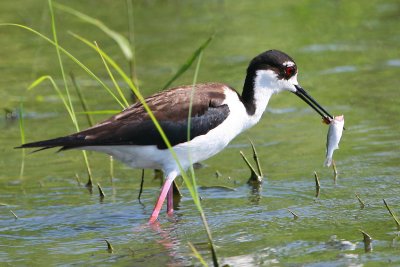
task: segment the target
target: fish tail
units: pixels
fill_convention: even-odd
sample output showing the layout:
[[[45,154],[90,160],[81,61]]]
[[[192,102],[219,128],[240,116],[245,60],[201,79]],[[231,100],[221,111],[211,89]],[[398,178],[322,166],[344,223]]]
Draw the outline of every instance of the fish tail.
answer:
[[[331,166],[332,162],[332,157],[330,157],[328,156],[325,161],[324,164],[324,166],[329,167]]]

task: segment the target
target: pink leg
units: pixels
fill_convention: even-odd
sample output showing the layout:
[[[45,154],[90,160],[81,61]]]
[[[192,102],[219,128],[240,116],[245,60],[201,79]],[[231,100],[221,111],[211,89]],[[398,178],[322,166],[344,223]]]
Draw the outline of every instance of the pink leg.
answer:
[[[167,195],[167,213],[169,216],[173,215],[173,186],[170,186],[170,188]]]
[[[164,183],[164,184],[161,189],[161,192],[156,203],[151,216],[149,220],[149,223],[154,223],[157,219],[163,204],[168,193],[171,187],[173,181],[177,175],[176,171],[172,173],[168,174]]]

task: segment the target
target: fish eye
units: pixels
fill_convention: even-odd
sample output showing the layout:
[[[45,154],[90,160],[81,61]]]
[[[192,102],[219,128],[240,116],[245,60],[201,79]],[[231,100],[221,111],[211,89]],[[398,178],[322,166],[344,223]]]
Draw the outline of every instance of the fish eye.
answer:
[[[286,66],[284,70],[285,74],[286,75],[284,75],[286,79],[288,79],[294,75],[296,70],[294,66],[288,66],[287,68]]]

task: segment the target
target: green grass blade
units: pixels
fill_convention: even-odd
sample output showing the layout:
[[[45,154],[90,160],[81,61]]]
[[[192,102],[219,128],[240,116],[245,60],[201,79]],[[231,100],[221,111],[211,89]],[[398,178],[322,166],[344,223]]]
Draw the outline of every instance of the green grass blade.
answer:
[[[46,75],[41,77],[40,77],[31,84],[28,88],[28,90],[30,90],[36,87],[40,84],[46,80],[49,80],[58,94],[64,105],[64,106],[69,114],[72,121],[74,122],[74,118],[76,118],[72,113],[66,100],[61,91],[58,87],[54,80],[51,76]],[[82,152],[87,169],[87,172],[90,180],[92,179],[92,175],[86,151],[82,151]],[[77,127],[77,131],[79,131],[79,127],[74,123],[74,126]]]
[[[395,213],[393,211],[388,204],[384,198],[383,201],[388,211],[392,217],[396,224],[398,230],[400,230],[400,221],[397,217]]]
[[[129,60],[129,65],[130,69],[131,79],[138,88],[138,84],[136,72],[136,62],[135,49],[134,28],[134,16],[133,11],[134,13],[133,7],[132,0],[126,0],[127,13],[128,23],[129,40],[130,46],[132,53],[132,58],[133,59]]]
[[[52,4],[52,0],[48,0],[49,7],[51,18],[51,24],[52,32],[58,60],[62,77],[68,102],[69,108],[71,112],[71,119],[75,126],[77,131],[79,131],[79,127],[77,119],[75,113],[74,108],[70,94],[66,77],[62,60],[61,56],[60,49],[58,42],[55,20],[54,12]]]
[[[207,47],[214,37],[214,35],[212,35],[197,49],[196,50],[186,62],[181,66],[177,72],[163,87],[163,89],[166,89],[167,88],[177,79],[185,72],[187,71],[196,59],[197,58],[201,55],[202,51]]]
[[[43,75],[45,76],[42,76],[37,79],[29,85],[28,90],[31,90],[35,88],[39,85],[46,80],[49,80],[53,86],[59,97],[62,101],[72,121],[74,122],[75,118],[64,96],[52,77],[48,75]]]
[[[206,231],[208,240],[209,242],[214,266],[218,266],[218,260],[211,232],[207,222],[206,217],[201,205],[199,196],[198,195],[197,186],[190,149],[188,155],[190,164],[190,168],[189,168],[192,179],[192,188],[189,188],[193,197],[196,206],[200,214],[204,227]],[[200,67],[203,53],[203,48],[199,53],[193,80],[190,101],[188,116],[188,120],[187,137],[188,143],[191,140],[190,135],[191,124],[192,110],[193,99],[195,91],[195,86],[197,82]],[[210,37],[205,44],[208,44],[212,37]]]
[[[105,243],[106,241],[107,247],[107,251],[110,253],[114,253],[114,249],[110,242],[108,240],[104,239]]]
[[[65,12],[75,16],[84,21],[94,26],[95,26],[101,30],[118,44],[124,55],[128,60],[132,60],[133,59],[133,55],[129,42],[124,36],[108,27],[101,21],[78,11],[70,7],[60,4],[56,3],[58,4],[54,4],[55,7]]]
[[[245,162],[246,164],[249,168],[251,172],[251,177],[258,177],[258,175],[255,169],[249,161],[245,155],[242,151],[239,151],[239,152],[241,156]]]
[[[190,142],[191,138],[190,135],[191,123],[192,111],[193,99],[196,88],[195,87],[197,80],[199,70],[202,56],[202,52],[200,52],[197,63],[193,80],[189,106],[188,117],[187,137],[187,141]],[[192,159],[191,156],[191,152],[189,149],[188,158],[189,156],[190,168],[190,172],[192,179],[195,201],[196,205],[200,205],[200,201],[198,196],[197,187],[195,176]]]
[[[48,0],[51,18],[51,22],[53,37],[59,63],[62,76],[68,101],[69,109],[71,111],[71,115],[72,121],[75,126],[76,130],[79,131],[79,126],[74,109],[69,91],[67,80],[65,74],[64,68],[61,56],[60,47],[58,43],[57,32],[56,28],[54,12],[52,4],[52,0]],[[82,151],[82,154],[85,162],[87,173],[89,177],[89,182],[92,183],[92,175],[90,166],[86,151]]]
[[[20,130],[21,144],[24,144],[25,142],[25,132],[23,116],[24,112],[23,107],[23,103],[21,100],[20,105],[18,112],[19,126]],[[22,150],[21,148],[21,159],[20,178],[21,179],[23,178],[25,163],[25,157],[26,155],[24,147]]]
[[[75,88],[76,92],[78,96],[83,110],[84,110],[88,124],[90,125],[88,126],[92,126],[94,125],[94,121],[90,113],[88,113],[89,109],[85,98],[81,91],[79,84],[77,82],[75,77],[71,71],[70,76],[71,80]],[[76,111],[75,114],[78,114]]]
[[[258,170],[258,174],[261,178],[262,177],[264,176],[262,170],[260,162],[257,151],[253,142],[250,140],[251,145],[253,152],[253,158],[256,163],[256,165]]]
[[[46,75],[41,77],[40,77],[31,84],[28,88],[28,90],[30,90],[36,87],[40,84],[46,80],[49,80],[58,94],[64,105],[64,106],[69,114],[72,121],[74,121],[74,116],[71,111],[67,102],[61,91],[58,87],[54,80],[51,76]],[[82,152],[87,169],[87,172],[90,180],[92,179],[92,175],[86,151],[82,151]],[[79,127],[78,126],[77,131],[79,131]],[[77,127],[77,124],[76,126],[74,122],[74,126]]]
[[[109,37],[117,43],[129,64],[131,78],[134,83],[137,84],[136,73],[134,43],[134,38],[133,31],[134,27],[133,14],[133,6],[131,0],[126,0],[128,17],[129,36],[129,40],[127,39],[121,34],[111,29],[107,26],[103,22],[99,20],[65,5],[55,3],[54,6],[60,10],[72,15],[82,20],[83,21],[96,27],[105,33]]]
[[[96,111],[88,111],[78,112],[75,114],[82,114],[99,115],[114,115],[122,111],[118,110],[98,110]]]
[[[194,255],[200,262],[203,266],[208,267],[208,265],[201,255],[198,251],[193,245],[191,242],[188,242],[188,244],[192,251]]]
[[[49,79],[52,84],[56,86],[53,87],[56,88],[57,93],[61,93],[60,92],[58,89],[58,88],[54,82],[54,81],[51,76],[47,75],[43,75],[45,76],[42,76],[38,78],[28,86],[28,90],[30,90],[36,87],[44,81],[44,80]]]
[[[20,130],[21,142],[24,143],[25,143],[25,136],[24,123],[23,116],[24,114],[23,103],[21,100],[18,114],[19,118],[19,122]]]
[[[116,89],[119,94],[125,105],[125,108],[129,106],[129,104],[127,100],[122,92],[122,91],[114,77],[114,76],[109,68],[108,64],[107,63],[101,54],[100,52],[99,54],[106,69]],[[98,45],[95,41],[95,45],[96,45],[98,49],[99,47]]]
[[[17,213],[14,213],[10,208],[10,211],[16,220],[19,218],[16,214]]]
[[[106,89],[109,94],[116,100],[121,107],[122,108],[124,108],[124,106],[121,102],[106,84],[87,67],[80,61],[70,53],[61,46],[59,46],[60,51],[62,52],[79,66],[87,73],[98,82],[102,87]],[[55,43],[50,39],[48,37],[33,29],[24,25],[12,23],[0,23],[0,26],[9,26],[21,28],[35,34],[45,40],[51,44],[55,46]]]

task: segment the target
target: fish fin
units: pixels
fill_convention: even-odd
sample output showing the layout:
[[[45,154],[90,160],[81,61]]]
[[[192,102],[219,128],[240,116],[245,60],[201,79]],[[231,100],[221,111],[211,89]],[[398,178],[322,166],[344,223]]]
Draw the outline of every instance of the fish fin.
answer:
[[[324,163],[324,166],[329,167],[331,166],[332,162],[332,157],[327,157]]]

